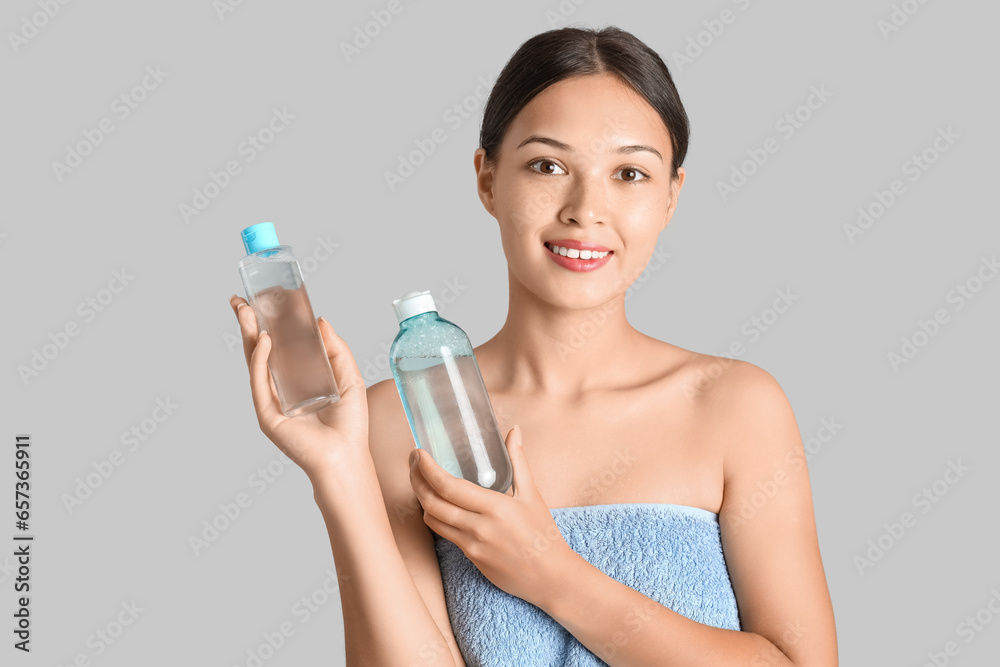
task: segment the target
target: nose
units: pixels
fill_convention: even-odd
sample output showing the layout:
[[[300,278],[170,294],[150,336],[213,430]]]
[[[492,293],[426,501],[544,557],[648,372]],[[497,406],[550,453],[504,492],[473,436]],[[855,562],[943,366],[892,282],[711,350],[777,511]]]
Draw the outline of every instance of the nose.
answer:
[[[609,214],[609,198],[608,185],[601,177],[594,174],[577,175],[573,180],[572,186],[566,190],[567,198],[560,213],[560,219],[569,224],[574,223],[584,226],[607,222]]]

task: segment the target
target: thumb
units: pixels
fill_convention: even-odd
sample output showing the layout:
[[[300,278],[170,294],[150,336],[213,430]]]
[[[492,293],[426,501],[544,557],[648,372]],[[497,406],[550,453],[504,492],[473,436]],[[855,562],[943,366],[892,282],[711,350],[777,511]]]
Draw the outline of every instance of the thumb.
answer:
[[[535,495],[537,492],[524,451],[521,445],[522,441],[522,434],[519,425],[515,425],[508,433],[505,442],[513,470],[513,481],[514,493],[519,496],[530,495]]]

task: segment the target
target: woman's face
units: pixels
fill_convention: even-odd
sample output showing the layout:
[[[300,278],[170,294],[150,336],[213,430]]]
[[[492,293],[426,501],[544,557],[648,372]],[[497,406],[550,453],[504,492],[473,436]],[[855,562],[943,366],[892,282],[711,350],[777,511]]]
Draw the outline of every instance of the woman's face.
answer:
[[[552,85],[531,100],[509,125],[494,165],[485,162],[483,149],[477,149],[475,159],[480,199],[499,224],[503,247],[512,274],[528,289],[547,302],[566,308],[597,307],[624,293],[644,269],[654,250],[658,236],[671,219],[684,178],[683,168],[675,180],[670,180],[671,140],[662,120],[646,100],[611,74],[572,77]],[[611,251],[599,267],[585,272],[584,260],[556,259],[546,242],[563,239],[595,244]]]

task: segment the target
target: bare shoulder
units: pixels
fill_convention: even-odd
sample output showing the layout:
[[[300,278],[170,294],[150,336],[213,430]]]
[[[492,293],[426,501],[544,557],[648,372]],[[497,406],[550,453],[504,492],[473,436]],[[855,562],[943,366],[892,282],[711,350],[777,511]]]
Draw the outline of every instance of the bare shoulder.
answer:
[[[707,423],[715,425],[725,436],[735,433],[793,427],[797,429],[789,400],[775,377],[767,371],[752,363],[743,360],[698,353],[692,353],[683,372],[682,391],[697,409],[701,418]]]
[[[367,395],[370,418],[375,411],[383,419],[395,412],[405,420],[405,416],[393,378],[389,378],[374,383],[367,388]],[[373,426],[388,426],[379,420],[369,418]]]
[[[752,396],[763,390],[773,400],[784,395],[774,377],[764,369],[744,360],[689,351],[685,366],[685,386],[686,394],[693,399],[697,398],[706,407],[721,401],[731,401],[742,394]]]
[[[412,495],[412,489],[409,482],[407,458],[413,446],[412,437],[408,429],[408,423],[393,379],[389,378],[375,383],[367,388],[367,400],[369,416],[369,446],[390,515],[391,520],[394,509],[389,502],[398,502]]]
[[[722,407],[728,410],[734,409],[734,401],[757,400],[756,408],[762,403],[780,404],[787,403],[784,393],[775,378],[765,370],[744,360],[695,352],[666,342],[650,338],[651,344],[649,355],[643,355],[643,364],[651,364],[659,377],[670,381],[674,389],[679,389],[692,405],[704,410]]]

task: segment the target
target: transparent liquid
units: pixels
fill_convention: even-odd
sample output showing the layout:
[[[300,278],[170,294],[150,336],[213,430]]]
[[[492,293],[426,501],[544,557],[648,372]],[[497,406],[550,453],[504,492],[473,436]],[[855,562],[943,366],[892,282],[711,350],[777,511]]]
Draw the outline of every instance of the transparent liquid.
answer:
[[[474,356],[447,356],[430,358],[400,358],[395,360],[399,386],[417,445],[428,450],[439,465],[451,474],[503,493],[510,487],[512,474],[506,449]]]
[[[249,263],[240,268],[250,304],[257,318],[259,330],[267,329],[272,343],[268,363],[274,381],[282,411],[287,416],[310,413],[339,400],[339,395],[318,326],[296,261]]]

